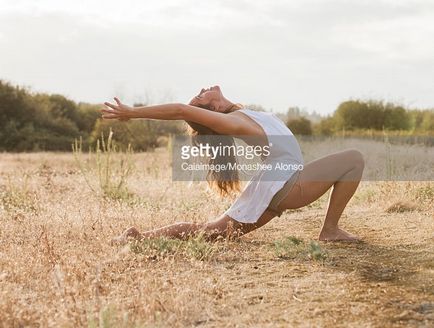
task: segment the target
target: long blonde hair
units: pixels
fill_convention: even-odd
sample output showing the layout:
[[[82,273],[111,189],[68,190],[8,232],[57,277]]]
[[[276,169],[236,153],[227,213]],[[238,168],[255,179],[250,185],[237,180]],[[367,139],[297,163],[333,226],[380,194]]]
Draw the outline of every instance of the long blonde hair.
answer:
[[[207,174],[207,181],[210,187],[218,192],[222,197],[230,196],[240,191],[240,184],[239,175],[237,170],[221,170],[215,171],[210,169]],[[222,146],[222,147],[235,145],[234,137],[219,134],[207,127],[200,124],[189,121],[186,121],[188,134],[192,136],[193,142],[196,146],[202,143],[206,143],[212,146]],[[232,154],[227,154],[223,156],[218,156],[214,159],[209,159],[209,164],[220,165],[233,164],[237,164],[236,157]],[[234,104],[223,112],[227,114],[244,107],[240,104]],[[203,106],[197,106],[209,110],[210,108]],[[221,136],[218,138],[214,137],[217,135]]]

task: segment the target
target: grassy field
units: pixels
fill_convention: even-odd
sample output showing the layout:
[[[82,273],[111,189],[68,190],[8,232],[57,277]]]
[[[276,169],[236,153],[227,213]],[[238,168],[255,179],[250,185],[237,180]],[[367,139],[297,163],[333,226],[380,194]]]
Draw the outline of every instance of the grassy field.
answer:
[[[345,229],[362,237],[363,242],[353,244],[316,242],[325,211],[326,196],[302,210],[289,211],[266,226],[240,239],[208,243],[198,238],[183,242],[160,239],[151,242],[110,247],[109,240],[128,226],[148,229],[179,221],[203,222],[217,217],[231,204],[231,200],[222,200],[211,192],[204,183],[172,182],[168,152],[163,150],[152,153],[133,154],[133,165],[127,187],[103,197],[96,170],[81,174],[73,155],[64,153],[0,154],[0,327],[48,326],[57,327],[162,327],[193,326],[216,327],[226,326],[287,327],[433,327],[434,320],[434,182],[363,182],[340,222]]]

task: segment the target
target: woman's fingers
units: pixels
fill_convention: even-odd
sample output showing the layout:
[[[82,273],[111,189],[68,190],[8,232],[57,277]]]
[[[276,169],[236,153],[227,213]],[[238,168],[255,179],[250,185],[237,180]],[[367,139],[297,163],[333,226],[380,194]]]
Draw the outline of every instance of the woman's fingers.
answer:
[[[102,109],[100,110],[102,113],[115,114],[119,114],[119,112],[115,110],[109,109]]]
[[[122,121],[126,121],[130,119],[126,117],[127,111],[128,110],[122,106],[124,106],[119,99],[119,98],[115,97],[113,98],[117,105],[113,104],[109,102],[104,102],[105,108],[101,108],[100,112],[102,113],[102,118],[105,119],[117,119]]]
[[[102,114],[102,118],[115,118],[119,116],[117,112],[115,110],[102,108],[100,111]]]
[[[126,117],[120,113],[114,110],[108,109],[101,109],[100,111],[102,114],[102,118],[105,119],[117,119],[120,121],[127,121],[131,118],[127,117]]]
[[[115,105],[108,102],[104,102],[104,106],[105,105],[113,109],[118,110],[119,110],[119,107]]]
[[[103,119],[121,119],[121,116],[117,115],[119,114],[109,113],[104,113],[102,116]]]
[[[118,98],[116,97],[114,97],[114,99],[118,106],[120,107],[122,104]]]
[[[114,115],[118,116],[119,115],[116,111],[112,110],[102,109],[99,111],[103,114],[101,115],[109,115],[113,116]]]

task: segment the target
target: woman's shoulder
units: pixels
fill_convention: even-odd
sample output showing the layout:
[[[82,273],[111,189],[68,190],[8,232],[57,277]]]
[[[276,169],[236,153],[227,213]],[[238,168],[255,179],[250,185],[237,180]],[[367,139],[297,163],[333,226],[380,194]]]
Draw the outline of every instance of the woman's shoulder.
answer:
[[[238,110],[240,111],[245,111],[257,114],[258,115],[272,115],[273,113],[260,110],[258,110],[251,108],[247,107],[243,107]]]
[[[261,111],[253,110],[248,108],[244,108],[240,110],[245,114],[249,116],[259,123],[265,128],[263,129],[269,132],[269,133],[273,133],[277,135],[284,134],[293,134],[288,128],[283,120],[279,116],[272,112]]]
[[[250,116],[264,118],[275,118],[275,116],[273,113],[264,111],[255,110],[247,107],[244,107],[238,110]]]

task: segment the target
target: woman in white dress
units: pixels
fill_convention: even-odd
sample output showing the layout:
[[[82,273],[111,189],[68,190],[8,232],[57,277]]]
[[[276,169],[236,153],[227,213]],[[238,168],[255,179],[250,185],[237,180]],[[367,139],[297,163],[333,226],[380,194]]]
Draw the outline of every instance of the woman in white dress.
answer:
[[[286,162],[304,168],[298,171],[287,170],[283,178],[273,179],[257,178],[250,181],[230,208],[214,221],[205,223],[180,222],[154,230],[142,232],[133,227],[129,228],[112,241],[124,244],[129,238],[140,239],[164,236],[174,238],[186,238],[201,233],[211,239],[233,235],[240,236],[263,226],[276,216],[280,216],[284,210],[304,207],[321,197],[327,190],[332,189],[323,226],[319,234],[319,240],[329,241],[346,240],[350,242],[359,238],[339,228],[338,223],[343,211],[359,185],[364,167],[364,161],[360,152],[353,149],[331,154],[303,165],[303,160],[299,146],[291,132],[275,114],[252,111],[230,101],[224,97],[219,86],[204,89],[187,104],[176,103],[139,107],[131,107],[122,103],[118,98],[114,98],[116,104],[106,102],[101,112],[104,119],[115,119],[123,121],[134,119],[184,120],[189,124],[194,135],[210,134],[229,136],[242,136],[251,137],[259,145],[271,145],[270,140],[273,135],[287,136],[288,142],[273,146],[266,160]],[[239,181],[235,179],[223,179],[221,173],[212,172],[210,183],[223,195],[239,190]]]

